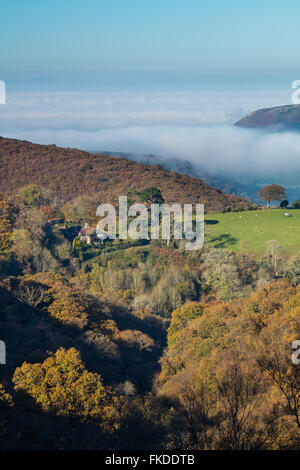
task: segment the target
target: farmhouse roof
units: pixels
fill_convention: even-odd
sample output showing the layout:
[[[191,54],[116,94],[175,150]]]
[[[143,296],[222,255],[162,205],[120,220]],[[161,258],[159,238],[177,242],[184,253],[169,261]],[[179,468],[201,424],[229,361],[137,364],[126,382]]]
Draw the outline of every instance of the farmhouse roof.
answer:
[[[84,227],[80,230],[80,234],[84,236],[89,236],[93,235],[96,231],[96,229],[91,227]]]

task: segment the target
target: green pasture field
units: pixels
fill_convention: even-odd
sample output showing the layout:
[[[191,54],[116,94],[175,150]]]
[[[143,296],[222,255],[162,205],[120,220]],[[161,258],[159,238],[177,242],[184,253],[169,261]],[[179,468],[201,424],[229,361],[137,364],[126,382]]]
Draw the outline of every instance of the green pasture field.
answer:
[[[272,209],[268,210],[263,210],[239,212],[219,213],[205,214],[205,245],[208,246],[231,249],[235,251],[241,251],[248,247],[252,252],[260,254],[266,251],[266,243],[270,240],[277,240],[282,247],[286,248],[289,253],[293,254],[300,253],[300,210],[294,209]],[[291,214],[291,217],[284,216],[285,213]]]

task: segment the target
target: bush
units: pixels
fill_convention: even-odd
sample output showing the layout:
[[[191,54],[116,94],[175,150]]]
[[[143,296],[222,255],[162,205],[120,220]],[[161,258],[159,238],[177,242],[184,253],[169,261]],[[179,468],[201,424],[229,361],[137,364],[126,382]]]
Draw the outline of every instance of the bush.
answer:
[[[296,209],[300,209],[300,200],[298,200],[294,201],[291,205],[291,208]]]

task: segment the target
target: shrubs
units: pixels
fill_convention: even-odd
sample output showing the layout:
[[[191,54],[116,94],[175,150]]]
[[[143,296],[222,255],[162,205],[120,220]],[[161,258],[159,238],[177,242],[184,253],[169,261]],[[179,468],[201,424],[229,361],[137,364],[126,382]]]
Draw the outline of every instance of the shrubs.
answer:
[[[291,205],[291,208],[296,209],[300,209],[300,200],[298,200],[294,201]]]
[[[2,383],[0,383],[0,411],[2,407],[13,406],[13,400],[11,394],[7,392],[6,391]],[[1,426],[1,421],[0,423],[0,428]]]

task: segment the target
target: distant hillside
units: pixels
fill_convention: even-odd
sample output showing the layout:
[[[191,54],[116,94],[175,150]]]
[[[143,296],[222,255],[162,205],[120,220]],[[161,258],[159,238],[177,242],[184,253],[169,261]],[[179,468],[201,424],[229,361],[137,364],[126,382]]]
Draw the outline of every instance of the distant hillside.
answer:
[[[271,108],[261,109],[252,112],[234,124],[237,126],[248,128],[265,129],[272,131],[295,131],[300,132],[300,105],[288,105],[284,106],[280,106]]]
[[[106,151],[102,152],[94,152],[97,153],[102,153],[114,156],[118,156],[135,161],[152,165],[160,165],[169,170],[172,171],[190,176],[199,178],[212,187],[220,189],[226,193],[235,195],[244,198],[249,199],[258,204],[261,202],[257,196],[257,192],[259,188],[255,183],[245,184],[242,183],[222,175],[214,174],[209,173],[198,164],[192,163],[187,160],[176,158],[164,158],[157,155],[149,154],[143,154],[119,152],[113,152]]]
[[[119,195],[126,195],[131,188],[140,190],[150,186],[156,186],[161,189],[166,202],[186,203],[191,202],[205,203],[206,211],[221,211],[227,209],[238,209],[250,207],[252,203],[245,199],[229,195],[204,183],[201,179],[175,173],[168,170],[159,165],[154,166],[134,162],[123,158],[110,156],[102,154],[95,154],[72,148],[60,148],[53,145],[46,146],[13,139],[0,138],[0,191],[10,194],[20,187],[33,182],[56,191],[59,196],[67,201],[81,194],[97,194],[106,201],[115,201]]]

